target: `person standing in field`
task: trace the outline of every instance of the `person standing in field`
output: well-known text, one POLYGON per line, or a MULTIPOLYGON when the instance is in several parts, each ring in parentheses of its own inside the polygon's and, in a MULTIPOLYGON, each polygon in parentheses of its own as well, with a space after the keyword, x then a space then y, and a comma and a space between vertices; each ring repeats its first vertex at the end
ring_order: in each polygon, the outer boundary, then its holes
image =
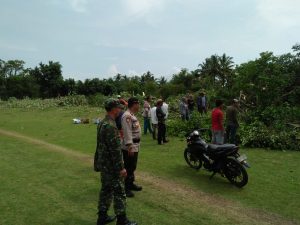
POLYGON ((152 131, 150 123, 150 119, 151 117, 150 112, 151 108, 150 104, 151 98, 149 95, 144 102, 143 110, 144 126, 144 133, 146 136, 148 129, 151 134, 152 132, 152 131))
POLYGON ((195 103, 194 102, 194 96, 191 94, 189 94, 187 98, 188 109, 190 114, 192 114, 194 110, 195 103))
POLYGON ((197 104, 198 112, 202 114, 205 113, 206 115, 207 111, 208 105, 208 100, 206 94, 205 96, 205 92, 201 91, 203 92, 200 92, 198 97, 197 98, 197 104))
POLYGON ((162 109, 163 101, 162 99, 159 99, 157 102, 156 117, 157 115, 158 125, 158 136, 157 141, 158 139, 158 144, 161 145, 168 142, 166 139, 166 131, 165 118, 166 114, 164 113, 162 109))
POLYGON ((158 122, 156 114, 156 108, 157 110, 156 103, 151 109, 150 113, 151 117, 152 131, 153 140, 156 140, 157 138, 157 130, 158 122))
MULTIPOLYGON (((168 118, 169 112, 168 110, 169 106, 166 102, 165 99, 161 98, 163 101, 162 107, 161 108, 162 110, 165 114, 165 127, 166 125, 165 137, 167 138, 167 128, 166 123, 168 118)), ((168 141, 166 138, 167 143, 168 141)))
POLYGON ((161 108, 162 110, 165 114, 165 119, 167 119, 169 114, 168 109, 169 105, 164 101, 166 100, 163 100, 163 103, 161 108))
POLYGON ((127 197, 134 197, 134 193, 131 191, 141 191, 142 187, 137 185, 134 183, 135 179, 135 175, 134 173, 137 167, 138 156, 140 148, 141 128, 140 124, 136 116, 135 116, 139 111, 140 106, 137 98, 133 97, 128 100, 128 110, 123 114, 121 122, 123 131, 123 138, 122 143, 123 155, 126 171, 127 169, 127 176, 125 180, 125 191, 127 197))
POLYGON ((189 113, 188 108, 187 101, 185 97, 183 97, 179 105, 179 112, 180 110, 181 117, 183 121, 189 120, 189 113))
MULTIPOLYGON (((116 119, 116 125, 119 131, 120 137, 122 141, 123 138, 123 131, 121 121, 122 117, 124 113, 124 109, 122 109, 120 113, 116 119)), ((124 106, 122 107, 127 108, 128 103, 126 102, 128 101, 123 100, 125 101, 121 101, 119 98, 119 102, 124 106)))
POLYGON ((237 130, 239 126, 238 119, 238 114, 239 102, 237 99, 233 99, 232 104, 226 108, 226 142, 234 144, 238 144, 236 142, 236 136, 237 130))
POLYGON ((213 109, 212 114, 212 143, 215 144, 222 145, 224 142, 224 127, 223 125, 224 115, 222 110, 223 106, 223 102, 220 100, 216 100, 216 108, 213 109))
POLYGON ((98 124, 97 131, 97 145, 94 160, 94 170, 101 173, 101 188, 99 196, 97 225, 102 225, 107 224, 115 220, 116 217, 110 217, 107 213, 113 200, 114 203, 114 209, 117 219, 117 225, 137 225, 137 223, 128 220, 126 214, 126 199, 124 183, 124 178, 128 175, 124 165, 119 134, 115 121, 121 110, 122 106, 117 99, 109 99, 105 101, 104 106, 107 112, 106 117, 98 124))

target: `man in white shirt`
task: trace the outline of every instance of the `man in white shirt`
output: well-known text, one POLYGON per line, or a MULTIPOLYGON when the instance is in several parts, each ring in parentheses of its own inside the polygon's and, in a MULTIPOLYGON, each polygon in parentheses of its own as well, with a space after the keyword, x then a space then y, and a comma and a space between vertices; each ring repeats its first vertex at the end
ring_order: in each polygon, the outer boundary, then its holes
POLYGON ((165 114, 166 115, 165 118, 166 120, 168 117, 168 105, 164 100, 162 107, 161 108, 162 110, 165 114))
POLYGON ((151 117, 152 129, 152 135, 154 140, 158 139, 157 138, 156 134, 158 121, 157 119, 156 112, 156 104, 151 108, 150 113, 151 117))
MULTIPOLYGON (((168 105, 165 101, 164 99, 163 101, 163 105, 161 107, 162 110, 165 115, 165 123, 166 123, 168 116, 168 105)), ((165 134, 167 137, 167 131, 166 129, 166 134, 165 134)))

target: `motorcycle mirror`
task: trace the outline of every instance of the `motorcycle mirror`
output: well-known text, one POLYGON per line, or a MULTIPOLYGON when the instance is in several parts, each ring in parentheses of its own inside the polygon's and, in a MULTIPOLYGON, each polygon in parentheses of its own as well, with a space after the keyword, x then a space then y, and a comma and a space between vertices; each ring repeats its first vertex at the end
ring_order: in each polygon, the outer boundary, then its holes
POLYGON ((195 136, 199 136, 199 132, 196 130, 194 131, 193 132, 194 137, 195 136))

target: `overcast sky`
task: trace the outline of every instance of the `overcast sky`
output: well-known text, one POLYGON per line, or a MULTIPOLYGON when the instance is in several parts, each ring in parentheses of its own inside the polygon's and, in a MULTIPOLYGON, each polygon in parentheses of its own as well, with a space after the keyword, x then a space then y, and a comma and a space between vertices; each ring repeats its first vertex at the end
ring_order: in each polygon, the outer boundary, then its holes
POLYGON ((139 74, 149 70, 157 76, 164 76, 169 77, 181 68, 196 69, 198 64, 211 55, 225 53, 233 57, 236 64, 258 57, 260 52, 269 50, 277 54, 289 52, 291 48, 296 42, 300 42, 300 0, 23 0, 0 0, 0 59, 23 59, 28 67, 33 67, 40 62, 59 61, 63 66, 63 74, 65 78, 85 79, 95 77, 104 78, 119 73, 132 75, 139 74))

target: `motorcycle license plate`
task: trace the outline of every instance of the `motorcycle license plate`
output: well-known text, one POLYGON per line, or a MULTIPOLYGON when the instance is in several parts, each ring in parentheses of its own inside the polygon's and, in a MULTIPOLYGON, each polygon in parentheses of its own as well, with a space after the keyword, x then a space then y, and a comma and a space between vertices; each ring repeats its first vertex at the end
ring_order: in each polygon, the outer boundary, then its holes
POLYGON ((244 162, 243 161, 247 160, 247 156, 245 155, 242 155, 236 159, 240 162, 244 162))

